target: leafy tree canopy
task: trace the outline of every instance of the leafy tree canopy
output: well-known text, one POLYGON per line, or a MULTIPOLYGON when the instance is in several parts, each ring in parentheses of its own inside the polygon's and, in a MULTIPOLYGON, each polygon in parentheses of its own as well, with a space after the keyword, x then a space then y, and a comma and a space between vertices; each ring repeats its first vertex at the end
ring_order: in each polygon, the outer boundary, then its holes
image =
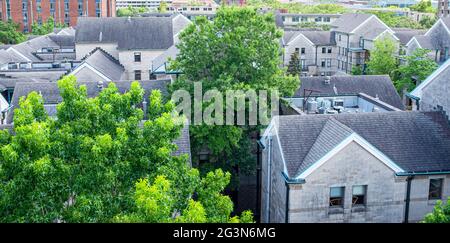
MULTIPOLYGON (((278 45, 283 33, 276 27, 273 15, 258 13, 256 9, 247 7, 222 7, 217 11, 216 16, 212 22, 203 17, 197 17, 192 25, 188 26, 180 35, 180 42, 178 46, 180 52, 176 60, 171 63, 171 68, 179 70, 183 73, 173 86, 172 90, 184 89, 190 91, 193 98, 193 82, 201 82, 204 94, 207 90, 216 89, 224 94, 229 90, 272 90, 277 89, 284 95, 291 95, 295 91, 299 84, 298 78, 288 77, 280 67, 281 61, 281 50, 278 45)), ((243 167, 243 163, 255 163, 251 158, 250 149, 251 145, 248 141, 249 134, 253 131, 251 127, 245 126, 216 126, 203 124, 190 127, 194 155, 206 146, 213 156, 210 160, 220 163, 224 166, 233 164, 243 167)), ((207 106, 206 102, 203 107, 207 106)))
POLYGON ((416 4, 411 6, 410 9, 414 11, 426 13, 436 13, 437 10, 433 7, 432 6, 431 0, 421 0, 420 2, 416 4))
POLYGON ((433 212, 426 215, 423 221, 425 223, 450 223, 450 197, 449 197, 446 204, 445 205, 439 200, 436 204, 434 208, 433 212))
POLYGON ((135 16, 139 14, 148 12, 148 9, 144 7, 138 7, 140 8, 129 6, 126 8, 119 8, 116 12, 117 17, 126 17, 130 16, 131 17, 135 16))
POLYGON ((397 51, 398 46, 396 44, 392 39, 388 37, 384 37, 379 39, 374 42, 374 49, 370 53, 370 58, 367 64, 367 73, 375 75, 384 75, 382 74, 392 75, 392 73, 397 67, 397 60, 395 55, 397 51))
POLYGON ((22 42, 26 40, 26 36, 19 30, 20 25, 16 23, 10 20, 6 22, 4 21, 0 21, 0 43, 5 44, 17 44, 22 42))
POLYGON ((401 65, 396 72, 394 80, 395 85, 400 92, 405 88, 409 91, 413 90, 417 84, 426 79, 433 71, 437 69, 438 65, 431 59, 427 57, 429 50, 423 49, 417 49, 410 55, 405 57, 405 63, 401 65))
MULTIPOLYGON (((174 106, 173 102, 163 103, 161 93, 155 90, 150 94, 148 120, 143 121, 143 111, 140 107, 144 97, 144 91, 138 82, 133 82, 128 92, 120 94, 115 84, 111 83, 94 98, 87 98, 86 86, 77 86, 75 77, 68 76, 57 82, 63 102, 57 105, 57 119, 49 118, 44 108, 44 100, 36 91, 20 99, 20 108, 15 109, 14 122, 14 135, 6 131, 0 131, 0 222, 118 222, 122 221, 157 222, 226 222, 240 220, 230 216, 234 206, 228 197, 220 194, 229 180, 229 174, 219 170, 207 174, 206 178, 201 178, 198 171, 189 166, 186 155, 173 156, 176 146, 173 142, 180 134, 184 119, 174 114, 174 106), (195 193, 199 198, 192 198, 195 193)), ((243 216, 243 220, 249 220, 248 211, 243 216)))

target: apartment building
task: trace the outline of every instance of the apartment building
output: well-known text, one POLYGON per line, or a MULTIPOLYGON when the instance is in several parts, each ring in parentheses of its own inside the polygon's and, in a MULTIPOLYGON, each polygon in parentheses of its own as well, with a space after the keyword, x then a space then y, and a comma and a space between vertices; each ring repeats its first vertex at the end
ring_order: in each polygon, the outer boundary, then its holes
POLYGON ((118 62, 124 69, 123 74, 114 76, 123 80, 139 80, 156 79, 150 71, 154 59, 158 57, 164 53, 178 41, 178 35, 185 27, 191 23, 187 18, 180 14, 176 14, 168 17, 148 17, 108 18, 80 18, 77 27, 77 31, 75 36, 76 60, 83 60, 88 56, 92 55, 95 49, 101 48, 103 53, 107 53, 110 57, 118 62))
POLYGON ((438 0, 438 9, 437 16, 440 17, 446 17, 450 15, 449 4, 449 0, 438 0))
POLYGON ((310 23, 310 24, 323 25, 330 25, 342 15, 340 14, 307 14, 285 13, 280 13, 283 23, 286 26, 297 26, 310 23))
POLYGON ((77 22, 77 18, 81 16, 98 17, 114 17, 116 13, 115 5, 116 6, 115 0, 0 0, 0 16, 3 21, 11 20, 20 24, 20 28, 25 32, 31 32, 31 25, 35 22, 39 24, 44 22, 51 16, 55 21, 55 23, 65 24, 69 26, 75 26, 77 22))
POLYGON ((286 31, 284 34, 283 41, 284 51, 283 62, 285 66, 289 65, 293 53, 297 53, 301 62, 299 64, 302 71, 301 76, 330 76, 335 74, 336 70, 336 49, 334 40, 329 31, 286 31))

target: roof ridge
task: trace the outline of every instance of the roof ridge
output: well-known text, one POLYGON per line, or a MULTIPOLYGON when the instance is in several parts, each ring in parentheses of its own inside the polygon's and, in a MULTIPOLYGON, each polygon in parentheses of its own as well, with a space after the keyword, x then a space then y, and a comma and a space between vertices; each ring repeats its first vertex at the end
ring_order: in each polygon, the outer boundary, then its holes
POLYGON ((115 58, 109 53, 102 48, 100 47, 96 47, 84 57, 80 60, 83 61, 83 62, 95 53, 95 52, 100 51, 108 58, 115 63, 123 68, 125 67, 120 63, 120 61, 115 58))
MULTIPOLYGON (((321 131, 320 132, 316 137, 314 142, 301 162, 301 164, 305 164, 305 161, 306 163, 308 159, 314 159, 313 163, 317 161, 314 158, 314 153, 316 153, 316 151, 322 147, 320 143, 323 136, 325 136, 325 133, 329 132, 329 130, 324 128, 326 128, 330 126, 330 124, 336 125, 343 130, 339 131, 343 132, 349 134, 343 138, 339 141, 339 143, 352 134, 356 132, 335 118, 334 115, 329 115, 329 116, 327 120, 322 127, 321 131)), ((299 176, 302 172, 301 169, 300 171, 301 167, 300 165, 295 174, 295 177, 299 176)), ((334 147, 338 144, 334 144, 333 147, 334 147)), ((337 136, 334 137, 337 138, 337 136)))

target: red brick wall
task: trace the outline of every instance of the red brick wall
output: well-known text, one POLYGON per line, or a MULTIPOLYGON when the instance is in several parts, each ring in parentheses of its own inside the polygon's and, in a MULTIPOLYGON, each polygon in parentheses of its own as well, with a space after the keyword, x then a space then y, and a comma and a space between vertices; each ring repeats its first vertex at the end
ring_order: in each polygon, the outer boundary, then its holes
MULTIPOLYGON (((13 21, 19 23, 23 30, 23 24, 29 25, 27 26, 31 31, 31 24, 38 21, 38 16, 36 0, 28 0, 28 23, 24 23, 23 23, 22 4, 22 0, 10 0, 11 10, 11 17, 13 21)), ((102 0, 101 5, 101 17, 114 17, 116 13, 115 6, 115 0, 102 0)), ((79 16, 78 11, 78 0, 69 0, 69 26, 75 26, 79 16)), ((64 23, 65 15, 65 7, 64 0, 55 0, 55 13, 54 20, 60 23, 64 23)), ((88 17, 96 17, 96 5, 95 0, 83 0, 83 15, 85 15, 88 9, 88 17)), ((42 21, 45 22, 50 15, 50 0, 41 0, 41 13, 42 21)), ((6 22, 6 0, 0 0, 0 12, 2 12, 2 20, 6 22)))

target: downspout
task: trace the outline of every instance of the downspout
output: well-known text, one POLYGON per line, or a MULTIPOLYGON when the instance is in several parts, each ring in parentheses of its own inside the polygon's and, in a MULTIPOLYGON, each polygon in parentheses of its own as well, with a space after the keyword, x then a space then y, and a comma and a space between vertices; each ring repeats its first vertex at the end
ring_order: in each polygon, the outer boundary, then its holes
POLYGON ((289 223, 289 208, 290 192, 290 186, 287 181, 285 182, 286 188, 286 199, 285 204, 286 202, 285 209, 285 223, 289 223))
POLYGON ((409 219, 409 215, 410 201, 411 183, 411 182, 414 178, 414 176, 408 176, 406 180, 407 182, 407 189, 406 193, 405 208, 404 219, 404 223, 408 223, 409 219))
POLYGON ((270 203, 271 185, 270 181, 271 177, 271 156, 272 142, 272 138, 270 137, 268 141, 268 150, 267 169, 267 192, 266 194, 267 202, 265 206, 266 206, 266 216, 265 214, 266 219, 266 223, 270 223, 270 203))

